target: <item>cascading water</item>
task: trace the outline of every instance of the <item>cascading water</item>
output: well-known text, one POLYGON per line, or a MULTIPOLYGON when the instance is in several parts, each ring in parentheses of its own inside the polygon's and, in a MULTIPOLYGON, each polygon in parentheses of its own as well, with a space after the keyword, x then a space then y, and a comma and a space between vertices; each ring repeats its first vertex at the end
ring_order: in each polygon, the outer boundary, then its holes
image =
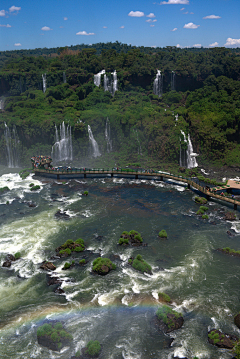
POLYGON ((97 157, 101 156, 101 154, 99 150, 99 147, 96 141, 93 136, 90 125, 88 125, 89 140, 91 144, 93 152, 92 155, 93 157, 97 157))
POLYGON ((117 74, 116 70, 112 73, 110 74, 114 77, 111 79, 109 79, 105 73, 104 76, 104 89, 105 91, 109 91, 112 95, 113 96, 118 89, 117 88, 117 74))
POLYGON ((105 132, 105 137, 107 144, 107 151, 108 153, 112 151, 112 142, 110 134, 110 123, 108 119, 108 117, 106 121, 105 132))
POLYGON ((193 150, 192 142, 191 141, 189 133, 187 139, 185 133, 181 130, 180 129, 182 136, 183 134, 184 142, 187 143, 187 148, 186 150, 181 148, 181 141, 180 144, 180 166, 183 167, 191 168, 198 167, 198 164, 195 157, 199 155, 193 152, 193 150))
POLYGON ((159 97, 161 97, 163 93, 163 82, 161 72, 160 70, 157 70, 157 74, 155 80, 154 79, 153 89, 153 93, 159 97))
POLYGON ((99 74, 94 75, 94 85, 98 86, 99 87, 101 83, 101 75, 105 74, 105 70, 103 70, 98 73, 99 74))
POLYGON ((46 73, 44 74, 42 74, 43 84, 43 93, 47 92, 46 91, 47 86, 46 73))
POLYGON ((60 126, 59 133, 58 135, 58 130, 56 124, 55 127, 55 139, 56 141, 52 148, 51 156, 54 161, 72 161, 73 157, 72 140, 71 130, 71 126, 69 125, 65 125, 64 120, 63 122, 60 126))
POLYGON ((16 127, 14 126, 12 130, 12 134, 6 123, 4 123, 5 125, 4 135, 5 139, 6 146, 7 152, 7 164, 9 168, 19 167, 19 142, 17 134, 16 127))
POLYGON ((66 75, 64 71, 63 74, 63 83, 66 83, 66 75))
POLYGON ((0 103, 0 110, 1 110, 5 109, 3 107, 3 100, 1 98, 0 103))
POLYGON ((175 91, 175 73, 173 70, 171 73, 171 91, 175 91))

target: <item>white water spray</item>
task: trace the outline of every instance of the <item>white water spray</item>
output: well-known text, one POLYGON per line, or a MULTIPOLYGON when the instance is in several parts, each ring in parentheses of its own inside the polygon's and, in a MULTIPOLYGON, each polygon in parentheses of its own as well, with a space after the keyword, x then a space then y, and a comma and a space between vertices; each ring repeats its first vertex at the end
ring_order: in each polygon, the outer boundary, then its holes
POLYGON ((93 136, 90 125, 88 125, 89 140, 91 144, 93 152, 92 156, 94 157, 98 157, 102 155, 101 154, 99 150, 99 147, 96 141, 93 136))
POLYGON ((99 74, 94 75, 94 85, 98 86, 99 87, 101 83, 101 75, 105 74, 105 70, 103 70, 98 73, 99 74))
POLYGON ((107 151, 108 153, 112 151, 112 142, 110 132, 110 123, 108 117, 106 121, 105 132, 105 137, 107 144, 107 151))
POLYGON ((160 70, 157 70, 157 74, 155 80, 154 79, 153 89, 153 93, 159 97, 161 97, 163 93, 163 82, 161 72, 160 70))
POLYGON ((46 73, 44 74, 42 74, 43 84, 43 93, 45 93, 47 88, 47 86, 46 73))
POLYGON ((193 150, 192 142, 191 141, 189 133, 187 139, 185 134, 181 129, 180 131, 184 138, 184 142, 187 143, 187 150, 183 150, 181 148, 181 142, 180 145, 180 166, 183 167, 191 168, 198 167, 198 164, 196 160, 196 156, 198 156, 198 154, 194 153, 193 150), (182 155, 182 151, 183 151, 183 157, 182 155))
POLYGON ((56 142, 55 143, 52 147, 52 151, 51 155, 53 160, 56 161, 72 161, 73 157, 72 140, 71 130, 71 126, 69 125, 65 125, 64 120, 63 122, 60 126, 59 133, 58 135, 58 130, 56 124, 55 127, 55 138, 56 142))
POLYGON ((116 69, 112 74, 111 72, 112 78, 112 79, 107 77, 106 73, 105 75, 104 73, 104 89, 105 91, 109 91, 112 95, 113 97, 115 93, 118 90, 117 85, 117 74, 116 69))
POLYGON ((4 135, 5 139, 7 154, 7 164, 9 168, 12 168, 19 167, 19 142, 17 134, 16 127, 14 126, 11 132, 6 123, 4 123, 5 125, 4 135))

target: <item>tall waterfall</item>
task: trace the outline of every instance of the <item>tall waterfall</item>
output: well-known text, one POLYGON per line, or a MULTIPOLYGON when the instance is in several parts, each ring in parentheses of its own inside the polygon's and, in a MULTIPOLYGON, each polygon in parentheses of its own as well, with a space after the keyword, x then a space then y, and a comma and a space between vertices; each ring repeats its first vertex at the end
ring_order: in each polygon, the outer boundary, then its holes
POLYGON ((63 83, 66 83, 66 75, 64 71, 63 74, 63 83))
POLYGON ((46 91, 47 86, 46 73, 44 74, 42 74, 43 84, 43 93, 47 92, 46 91))
POLYGON ((153 89, 153 93, 159 97, 161 97, 163 93, 163 82, 161 72, 160 70, 157 70, 157 74, 155 80, 154 79, 153 89))
POLYGON ((181 129, 181 134, 182 134, 184 138, 184 142, 187 143, 187 150, 181 148, 181 142, 180 145, 180 166, 183 167, 191 168, 198 167, 198 164, 195 157, 199 155, 193 152, 193 150, 192 142, 191 141, 189 133, 187 139, 185 134, 181 129))
POLYGON ((115 93, 118 90, 117 85, 117 74, 116 69, 112 74, 111 72, 112 78, 109 79, 105 73, 104 76, 104 89, 105 91, 109 91, 112 95, 113 97, 115 93))
POLYGON ((19 142, 17 134, 16 127, 14 126, 13 125, 12 134, 6 123, 4 123, 5 125, 4 135, 5 139, 6 146, 7 152, 7 164, 9 168, 19 167, 19 142))
POLYGON ((97 157, 101 156, 101 153, 100 153, 98 145, 96 141, 93 136, 90 125, 88 125, 89 140, 91 144, 93 152, 92 155, 93 157, 97 157))
POLYGON ((105 132, 105 137, 107 144, 107 151, 108 153, 112 151, 112 142, 110 134, 110 123, 108 117, 106 121, 105 132))
POLYGON ((171 73, 171 91, 175 91, 175 73, 173 70, 171 73))
POLYGON ((94 85, 98 86, 99 87, 101 83, 101 75, 105 74, 105 70, 103 70, 98 73, 99 74, 94 75, 94 85))
POLYGON ((72 140, 71 130, 71 126, 69 125, 65 125, 64 120, 63 122, 60 126, 59 130, 59 134, 58 131, 56 124, 55 127, 55 139, 56 141, 52 147, 52 149, 51 156, 54 161, 72 161, 73 157, 72 140))

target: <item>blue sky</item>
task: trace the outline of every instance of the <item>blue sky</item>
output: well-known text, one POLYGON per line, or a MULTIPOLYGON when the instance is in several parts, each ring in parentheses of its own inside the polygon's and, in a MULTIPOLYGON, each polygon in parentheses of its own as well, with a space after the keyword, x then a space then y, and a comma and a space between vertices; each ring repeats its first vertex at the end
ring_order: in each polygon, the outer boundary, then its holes
POLYGON ((55 47, 79 44, 91 44, 99 42, 113 42, 117 41, 138 46, 156 46, 163 47, 167 46, 190 47, 196 46, 211 47, 217 46, 234 47, 240 47, 240 0, 169 0, 163 1, 145 0, 34 0, 0 0, 0 50, 29 49, 44 47, 55 47))

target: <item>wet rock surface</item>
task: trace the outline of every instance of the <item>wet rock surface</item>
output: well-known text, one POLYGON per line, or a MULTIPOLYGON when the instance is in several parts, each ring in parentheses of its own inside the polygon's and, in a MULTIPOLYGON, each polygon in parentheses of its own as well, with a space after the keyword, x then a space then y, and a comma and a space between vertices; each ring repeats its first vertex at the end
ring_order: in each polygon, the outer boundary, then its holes
POLYGON ((216 346, 220 348, 230 349, 234 349, 233 348, 238 340, 238 337, 234 335, 228 334, 216 329, 213 329, 208 332, 208 342, 211 344, 216 346))
POLYGON ((66 220, 70 219, 70 216, 65 212, 67 211, 63 211, 59 210, 55 213, 55 218, 59 219, 63 219, 66 220))
POLYGON ((52 264, 54 263, 45 261, 41 264, 40 268, 47 271, 52 271, 56 270, 56 267, 52 264))

